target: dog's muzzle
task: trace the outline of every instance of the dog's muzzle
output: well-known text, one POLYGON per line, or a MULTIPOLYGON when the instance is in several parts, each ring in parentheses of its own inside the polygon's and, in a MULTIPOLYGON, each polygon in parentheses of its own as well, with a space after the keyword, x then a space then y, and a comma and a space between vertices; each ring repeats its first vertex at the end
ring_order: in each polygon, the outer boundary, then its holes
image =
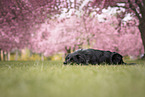
POLYGON ((63 62, 64 65, 68 65, 67 64, 66 60, 65 62, 63 62))

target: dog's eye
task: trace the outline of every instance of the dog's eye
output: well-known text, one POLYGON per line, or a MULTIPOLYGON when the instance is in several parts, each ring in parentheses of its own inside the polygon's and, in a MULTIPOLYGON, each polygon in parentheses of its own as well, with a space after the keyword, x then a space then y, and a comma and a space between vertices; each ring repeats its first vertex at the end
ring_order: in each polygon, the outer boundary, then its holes
POLYGON ((70 58, 70 61, 74 60, 72 59, 74 58, 70 58))
POLYGON ((73 61, 73 58, 71 58, 70 61, 73 61))

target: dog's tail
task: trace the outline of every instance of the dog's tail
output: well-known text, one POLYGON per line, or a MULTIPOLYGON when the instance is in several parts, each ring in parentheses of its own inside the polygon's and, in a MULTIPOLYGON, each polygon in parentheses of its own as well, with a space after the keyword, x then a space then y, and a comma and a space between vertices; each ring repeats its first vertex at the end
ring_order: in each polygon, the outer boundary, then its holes
POLYGON ((129 65, 138 65, 135 63, 124 63, 122 64, 129 65))

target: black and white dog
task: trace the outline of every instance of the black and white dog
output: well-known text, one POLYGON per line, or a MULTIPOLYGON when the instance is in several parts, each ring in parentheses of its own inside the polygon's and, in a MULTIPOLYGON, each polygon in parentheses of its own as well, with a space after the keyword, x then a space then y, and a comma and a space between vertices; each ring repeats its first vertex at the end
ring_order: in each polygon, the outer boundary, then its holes
POLYGON ((78 50, 72 53, 68 54, 65 58, 64 66, 65 65, 66 65, 70 63, 71 64, 75 63, 76 64, 81 64, 86 65, 90 64, 94 65, 98 64, 98 65, 102 63, 113 64, 127 64, 123 62, 123 56, 118 53, 114 52, 106 51, 91 49, 81 49, 79 50, 78 50))

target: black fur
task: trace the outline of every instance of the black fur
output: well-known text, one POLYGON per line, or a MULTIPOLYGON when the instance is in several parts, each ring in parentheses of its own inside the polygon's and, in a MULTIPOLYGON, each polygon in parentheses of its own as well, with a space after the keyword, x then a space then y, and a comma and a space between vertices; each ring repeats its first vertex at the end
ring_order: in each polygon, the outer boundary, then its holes
POLYGON ((78 50, 74 52, 67 55, 65 59, 64 65, 71 63, 70 64, 76 63, 74 64, 81 64, 86 65, 90 64, 94 65, 98 64, 98 65, 102 63, 113 64, 127 64, 125 63, 124 63, 122 57, 123 59, 122 55, 121 55, 118 53, 114 52, 106 51, 91 49, 82 49, 78 50))

